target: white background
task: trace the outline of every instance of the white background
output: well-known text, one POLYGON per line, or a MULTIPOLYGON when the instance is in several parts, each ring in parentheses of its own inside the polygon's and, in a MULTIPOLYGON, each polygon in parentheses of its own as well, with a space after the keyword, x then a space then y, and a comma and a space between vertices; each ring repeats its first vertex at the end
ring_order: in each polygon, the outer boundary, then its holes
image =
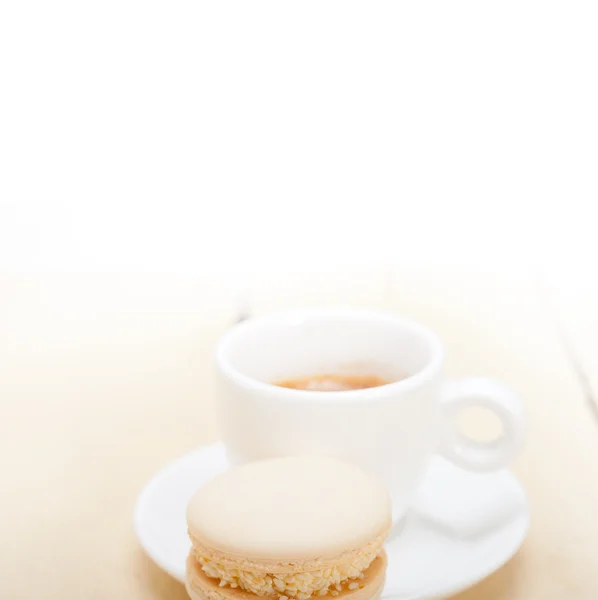
POLYGON ((492 270, 527 264, 583 274, 593 267, 597 233, 595 210, 598 187, 598 18, 594 2, 275 2, 31 1, 4 0, 0 7, 0 270, 19 273, 46 271, 133 271, 240 274, 403 263, 472 263, 492 270))

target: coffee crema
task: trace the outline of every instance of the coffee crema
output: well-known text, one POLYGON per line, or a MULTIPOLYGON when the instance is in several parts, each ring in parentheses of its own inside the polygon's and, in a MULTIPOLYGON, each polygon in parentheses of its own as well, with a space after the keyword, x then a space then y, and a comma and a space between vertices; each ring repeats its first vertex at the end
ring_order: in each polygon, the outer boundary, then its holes
POLYGON ((391 381, 382 378, 376 375, 345 375, 323 374, 305 377, 286 379, 274 383, 274 385, 287 388, 310 391, 346 391, 373 388, 391 383, 391 381))

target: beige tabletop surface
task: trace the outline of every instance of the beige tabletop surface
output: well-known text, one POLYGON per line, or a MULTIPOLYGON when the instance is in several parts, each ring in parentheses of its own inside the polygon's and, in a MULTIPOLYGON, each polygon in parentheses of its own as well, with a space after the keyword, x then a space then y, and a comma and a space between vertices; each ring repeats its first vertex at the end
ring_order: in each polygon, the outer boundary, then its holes
MULTIPOLYGON (((137 544, 131 523, 136 494, 156 471, 185 452, 218 439, 210 356, 216 340, 237 317, 234 289, 214 276, 130 275, 59 275, 34 278, 0 277, 0 461, 2 477, 0 500, 0 599, 173 600, 187 598, 183 587, 154 565, 137 544)), ((373 307, 410 316, 437 330, 446 343, 450 376, 480 375, 502 379, 519 392, 530 415, 529 441, 512 468, 528 492, 532 509, 532 528, 521 550, 504 568, 457 598, 464 600, 598 599, 598 410, 593 390, 598 389, 598 329, 596 295, 569 282, 542 279, 524 271, 499 274, 476 269, 421 268, 358 269, 298 276, 256 277, 247 292, 252 313, 326 304, 373 307)))

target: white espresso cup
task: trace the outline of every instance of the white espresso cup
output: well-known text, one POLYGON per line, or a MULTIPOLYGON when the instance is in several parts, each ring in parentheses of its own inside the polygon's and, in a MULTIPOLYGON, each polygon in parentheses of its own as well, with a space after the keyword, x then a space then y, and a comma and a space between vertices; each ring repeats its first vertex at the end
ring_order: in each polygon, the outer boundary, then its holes
POLYGON ((219 408, 222 436, 231 464, 241 464, 266 458, 317 453, 351 461, 377 475, 392 494, 394 521, 402 517, 431 457, 438 452, 460 467, 479 472, 496 470, 507 465, 519 451, 524 438, 524 410, 518 397, 501 383, 486 379, 469 379, 447 382, 443 374, 444 350, 439 338, 430 330, 412 321, 390 314, 354 309, 310 309, 283 314, 254 318, 234 326, 221 340, 216 351, 216 362, 219 375, 219 408), (291 389, 274 385, 277 381, 324 374, 376 375, 391 383, 372 388, 344 391, 318 391, 291 389), (502 434, 498 439, 485 443, 468 438, 457 428, 456 417, 461 410, 473 406, 489 407, 502 422, 502 434))

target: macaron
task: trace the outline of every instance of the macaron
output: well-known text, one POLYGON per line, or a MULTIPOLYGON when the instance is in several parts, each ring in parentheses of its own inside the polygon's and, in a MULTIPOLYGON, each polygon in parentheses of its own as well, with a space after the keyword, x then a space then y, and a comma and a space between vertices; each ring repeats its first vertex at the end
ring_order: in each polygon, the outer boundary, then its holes
POLYGON ((255 596, 268 596, 283 600, 307 600, 313 596, 329 596, 344 600, 376 600, 380 595, 384 584, 386 561, 383 544, 391 526, 391 504, 387 491, 374 477, 352 464, 327 457, 305 456, 265 460, 230 469, 203 486, 192 498, 187 509, 188 530, 192 545, 187 564, 186 588, 192 600, 255 600, 255 596))

